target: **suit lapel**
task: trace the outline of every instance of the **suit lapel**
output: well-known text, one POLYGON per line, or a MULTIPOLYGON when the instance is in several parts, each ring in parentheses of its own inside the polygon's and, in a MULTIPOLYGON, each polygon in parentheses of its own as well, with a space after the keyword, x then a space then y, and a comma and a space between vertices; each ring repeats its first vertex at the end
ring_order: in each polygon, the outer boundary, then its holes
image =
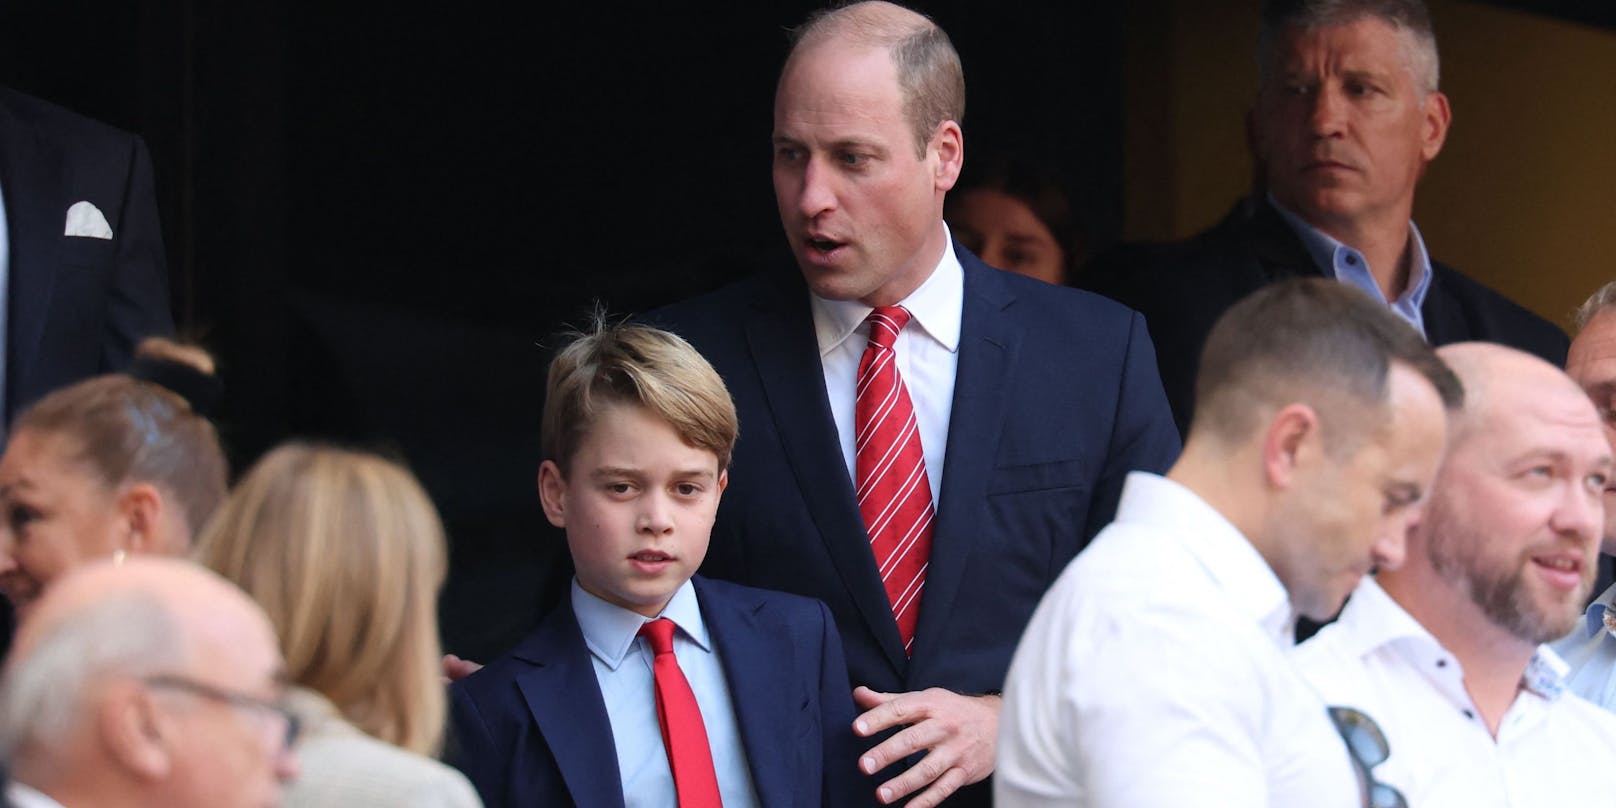
POLYGON ((828 553, 873 637, 877 640, 899 679, 905 675, 907 658, 869 547, 865 527, 858 511, 828 403, 806 288, 798 281, 783 280, 766 286, 749 312, 745 331, 773 419, 800 490, 828 553))
POLYGON ((1237 209, 1236 215, 1247 215, 1252 247, 1265 274, 1267 284, 1297 277, 1327 277, 1333 279, 1333 274, 1318 266, 1299 237, 1264 198, 1252 197, 1242 201, 1243 210, 1237 209))
POLYGON ((938 513, 916 637, 916 656, 925 656, 929 638, 943 632, 981 531, 989 472, 992 468, 1005 417, 1007 381, 1013 370, 1023 331, 1005 311, 1015 300, 998 273, 956 244, 956 250, 964 270, 964 292, 959 353, 938 513))
POLYGON ((7 317, 7 352, 6 356, 7 400, 11 400, 30 369, 41 336, 52 288, 52 253, 65 224, 66 209, 54 189, 66 186, 60 153, 43 142, 33 124, 19 118, 0 95, 0 190, 3 190, 9 242, 9 275, 6 281, 7 317))
POLYGON ((795 681, 791 664, 795 655, 784 628, 767 619, 766 604, 714 597, 700 578, 694 580, 702 615, 720 657, 759 805, 784 806, 793 804, 792 784, 799 781, 798 773, 787 768, 798 756, 787 746, 796 739, 789 729, 800 725, 798 693, 780 690, 782 680, 795 681))
POLYGON ((518 676, 515 681, 560 770, 568 791, 577 805, 623 806, 621 779, 610 724, 586 645, 572 610, 565 600, 545 620, 539 632, 512 651, 514 656, 534 664, 533 669, 518 676))
POLYGON ((1450 291, 1448 285, 1442 282, 1442 274, 1450 270, 1432 261, 1432 276, 1421 311, 1428 344, 1438 346, 1473 339, 1474 330, 1466 321, 1461 307, 1450 291))

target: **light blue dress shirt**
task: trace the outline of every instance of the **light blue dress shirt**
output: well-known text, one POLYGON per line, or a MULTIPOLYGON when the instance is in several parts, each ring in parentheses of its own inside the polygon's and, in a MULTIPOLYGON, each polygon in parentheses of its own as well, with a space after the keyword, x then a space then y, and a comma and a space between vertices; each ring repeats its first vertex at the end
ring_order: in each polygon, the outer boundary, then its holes
POLYGON ((1616 584, 1609 588, 1586 610, 1585 618, 1570 634, 1553 645, 1555 652, 1571 666, 1572 671, 1567 684, 1572 691, 1608 710, 1616 711, 1616 638, 1605 626, 1605 615, 1616 610, 1616 584))
POLYGON ((1357 287, 1375 299, 1389 303, 1394 312, 1424 335, 1422 307, 1428 292, 1432 274, 1432 267, 1421 235, 1414 223, 1410 221, 1410 276, 1407 288, 1393 301, 1387 301, 1372 273, 1364 254, 1314 227, 1281 205, 1270 196, 1268 201, 1298 236, 1317 266, 1340 281, 1357 287))
MULTIPOLYGON (((571 587, 571 603, 590 655, 611 725, 626 808, 679 808, 656 711, 652 652, 647 642, 636 635, 648 618, 606 602, 584 591, 574 578, 571 587)), ((675 622, 674 653, 701 709, 723 804, 727 808, 755 808, 758 804, 721 660, 703 621, 693 585, 687 580, 676 592, 660 616, 675 622)))

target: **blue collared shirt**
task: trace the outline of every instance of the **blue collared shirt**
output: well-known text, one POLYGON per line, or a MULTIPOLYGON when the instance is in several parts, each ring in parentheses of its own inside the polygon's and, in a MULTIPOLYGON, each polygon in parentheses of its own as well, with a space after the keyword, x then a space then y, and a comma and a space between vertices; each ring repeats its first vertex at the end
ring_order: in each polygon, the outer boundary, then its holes
POLYGON ((1387 301, 1362 253, 1319 230, 1281 205, 1270 195, 1269 202, 1300 239, 1318 268, 1339 280, 1359 288, 1375 299, 1388 302, 1395 313, 1424 335, 1422 307, 1428 292, 1432 274, 1432 266, 1418 227, 1410 220, 1410 276, 1407 288, 1393 301, 1387 301))
MULTIPOLYGON (((605 703, 617 756, 626 808, 678 808, 676 794, 656 711, 652 652, 647 642, 636 635, 648 618, 606 602, 584 591, 574 578, 571 587, 571 603, 586 644, 605 703)), ((723 803, 726 808, 755 808, 758 804, 721 661, 703 620, 693 585, 687 579, 659 616, 675 622, 674 652, 700 707, 723 803)))
POLYGON ((1616 584, 1609 588, 1586 610, 1585 620, 1577 625, 1569 635, 1553 644, 1553 649, 1573 668, 1567 684, 1571 690, 1586 699, 1612 711, 1616 711, 1616 638, 1605 626, 1606 613, 1616 612, 1616 584))

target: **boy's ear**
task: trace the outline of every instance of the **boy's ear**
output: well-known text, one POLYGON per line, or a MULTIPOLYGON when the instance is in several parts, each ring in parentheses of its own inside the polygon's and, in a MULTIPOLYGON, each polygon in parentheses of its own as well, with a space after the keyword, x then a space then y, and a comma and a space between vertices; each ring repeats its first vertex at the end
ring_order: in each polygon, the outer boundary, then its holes
POLYGON ((552 461, 546 460, 541 464, 538 480, 538 489, 543 509, 549 522, 557 528, 565 528, 565 504, 566 482, 558 465, 552 461))
POLYGON ((720 471, 717 481, 717 487, 719 492, 721 493, 726 489, 728 481, 728 474, 727 469, 720 471))

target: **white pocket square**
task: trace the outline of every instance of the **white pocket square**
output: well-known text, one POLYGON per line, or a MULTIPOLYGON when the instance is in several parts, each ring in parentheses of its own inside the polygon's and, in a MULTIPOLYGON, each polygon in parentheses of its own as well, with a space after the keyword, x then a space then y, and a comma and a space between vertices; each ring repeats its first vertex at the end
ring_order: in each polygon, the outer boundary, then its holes
POLYGON ((113 232, 101 211, 89 201, 79 201, 70 206, 67 212, 64 236, 96 238, 109 240, 113 238, 113 232))

